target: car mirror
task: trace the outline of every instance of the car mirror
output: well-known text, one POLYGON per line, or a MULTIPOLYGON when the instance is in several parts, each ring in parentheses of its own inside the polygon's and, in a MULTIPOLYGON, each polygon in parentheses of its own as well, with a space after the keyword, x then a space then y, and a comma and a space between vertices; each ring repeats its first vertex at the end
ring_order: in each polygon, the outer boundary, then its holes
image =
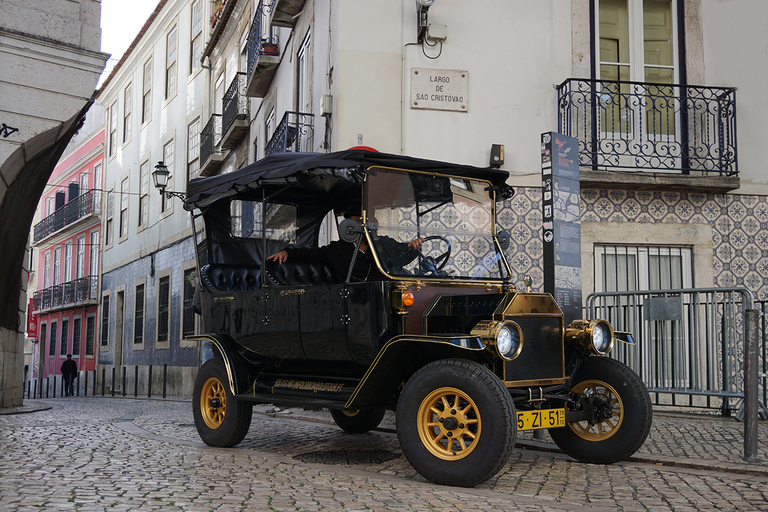
POLYGON ((356 219, 349 218, 343 220, 338 227, 340 239, 346 242, 356 242, 364 232, 363 229, 356 219))

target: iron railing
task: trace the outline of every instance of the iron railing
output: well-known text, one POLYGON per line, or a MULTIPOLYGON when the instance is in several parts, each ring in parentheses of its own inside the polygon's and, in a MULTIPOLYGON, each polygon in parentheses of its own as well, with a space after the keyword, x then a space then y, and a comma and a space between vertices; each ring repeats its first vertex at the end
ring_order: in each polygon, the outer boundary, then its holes
POLYGON ((253 18, 248 37, 247 58, 247 77, 251 77, 253 71, 259 56, 264 55, 276 55, 275 50, 278 44, 278 38, 274 29, 270 28, 266 38, 263 29, 263 22, 265 15, 271 12, 272 0, 260 0, 253 18))
POLYGON ((273 135, 268 142, 265 148, 265 155, 284 152, 308 152, 312 151, 314 130, 314 115, 300 112, 286 112, 277 127, 273 135))
POLYGON ((88 276, 33 292, 32 309, 34 311, 44 310, 72 305, 88 301, 98 300, 99 296, 98 280, 98 276, 88 276))
POLYGON ((579 139, 579 163, 597 170, 644 169, 655 172, 679 171, 685 175, 695 171, 707 174, 726 175, 737 175, 736 89, 672 84, 579 79, 568 79, 558 86, 558 126, 561 133, 579 139))
POLYGON ((246 95, 247 77, 246 73, 238 72, 227 90, 223 98, 222 133, 226 134, 229 129, 237 119, 247 119, 247 107, 248 103, 246 95))
POLYGON ((213 114, 208 122, 201 132, 200 137, 200 161, 202 166, 214 154, 218 153, 218 146, 222 136, 222 114, 213 114))
POLYGON ((100 212, 100 190, 91 190, 73 199, 34 226, 34 230, 33 243, 37 243, 54 233, 76 222, 80 219, 91 214, 100 212))

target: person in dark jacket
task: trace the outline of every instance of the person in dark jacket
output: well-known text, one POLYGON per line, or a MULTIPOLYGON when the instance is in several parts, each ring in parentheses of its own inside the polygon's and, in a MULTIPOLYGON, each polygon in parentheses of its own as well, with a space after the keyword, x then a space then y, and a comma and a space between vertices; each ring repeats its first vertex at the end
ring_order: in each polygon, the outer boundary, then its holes
POLYGON ((61 364, 61 369, 64 385, 64 392, 65 396, 72 396, 74 393, 73 383, 78 371, 76 362, 72 358, 72 354, 67 354, 67 359, 61 364))

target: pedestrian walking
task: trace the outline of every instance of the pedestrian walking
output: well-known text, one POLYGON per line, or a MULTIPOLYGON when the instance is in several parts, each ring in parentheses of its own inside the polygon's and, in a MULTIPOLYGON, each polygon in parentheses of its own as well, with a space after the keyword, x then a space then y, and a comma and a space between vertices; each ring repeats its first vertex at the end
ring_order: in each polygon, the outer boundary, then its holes
POLYGON ((76 362, 72 358, 72 354, 67 354, 67 359, 61 364, 61 370, 64 386, 63 390, 65 396, 71 396, 74 394, 73 383, 78 371, 76 362))

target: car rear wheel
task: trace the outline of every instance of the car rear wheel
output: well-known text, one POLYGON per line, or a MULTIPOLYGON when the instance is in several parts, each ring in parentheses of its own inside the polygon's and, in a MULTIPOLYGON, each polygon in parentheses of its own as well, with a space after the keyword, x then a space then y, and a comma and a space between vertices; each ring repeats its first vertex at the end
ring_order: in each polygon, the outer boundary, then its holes
POLYGON ((377 409, 355 410, 331 410, 331 415, 337 425, 343 430, 349 433, 365 433, 377 427, 381 422, 385 413, 385 408, 375 408, 377 409))
POLYGON ((198 432, 202 440, 210 446, 223 447, 231 447, 241 442, 247 433, 252 419, 252 404, 235 398, 230 389, 226 368, 222 359, 216 358, 207 361, 201 368, 196 378, 193 394, 193 417, 198 432))
POLYGON ((440 360, 424 366, 408 380, 398 401, 396 421, 401 448, 412 466, 423 476, 434 483, 468 487, 482 483, 497 473, 508 460, 516 439, 515 407, 505 386, 489 369, 475 362, 463 360, 440 360))
POLYGON ((618 361, 604 357, 590 357, 583 362, 571 380, 573 392, 581 394, 592 400, 597 416, 594 421, 582 421, 569 423, 564 427, 549 430, 550 435, 558 446, 567 454, 582 462, 606 464, 628 459, 640 448, 649 434, 652 420, 652 408, 650 398, 646 388, 638 376, 629 368, 618 361))

